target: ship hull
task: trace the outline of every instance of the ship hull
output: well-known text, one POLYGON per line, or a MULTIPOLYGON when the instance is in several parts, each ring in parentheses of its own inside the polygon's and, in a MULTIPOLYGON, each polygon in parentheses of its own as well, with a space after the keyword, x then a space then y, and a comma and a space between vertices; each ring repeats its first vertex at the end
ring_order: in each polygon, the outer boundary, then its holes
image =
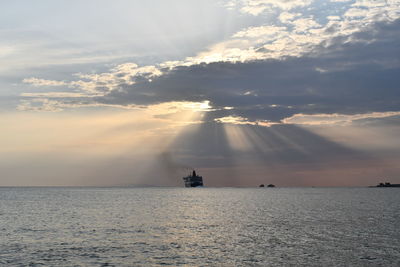
POLYGON ((194 169, 192 174, 193 175, 191 175, 184 177, 183 178, 185 185, 185 187, 202 187, 203 185, 203 180, 202 176, 198 176, 195 171, 194 169))
POLYGON ((193 177, 194 176, 183 177, 185 183, 185 187, 199 187, 203 186, 203 180, 201 176, 197 176, 193 177))

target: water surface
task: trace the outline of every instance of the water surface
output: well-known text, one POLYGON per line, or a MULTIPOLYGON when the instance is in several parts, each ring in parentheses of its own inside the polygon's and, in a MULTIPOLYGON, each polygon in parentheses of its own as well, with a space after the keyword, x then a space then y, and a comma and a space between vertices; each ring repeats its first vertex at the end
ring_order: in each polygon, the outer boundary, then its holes
POLYGON ((0 265, 5 266, 226 266, 400 266, 400 188, 253 188, 249 189, 227 188, 199 188, 195 189, 179 188, 0 188, 0 265))

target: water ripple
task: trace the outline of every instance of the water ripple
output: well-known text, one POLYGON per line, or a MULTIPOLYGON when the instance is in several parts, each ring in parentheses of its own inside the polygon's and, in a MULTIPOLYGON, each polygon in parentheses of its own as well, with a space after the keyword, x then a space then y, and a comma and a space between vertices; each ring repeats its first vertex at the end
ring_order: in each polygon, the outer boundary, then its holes
POLYGON ((400 266, 400 212, 397 206, 400 201, 399 190, 379 190, 366 188, 352 189, 341 188, 323 189, 314 188, 265 190, 224 188, 220 189, 146 188, 0 188, 0 266, 7 266, 400 266))

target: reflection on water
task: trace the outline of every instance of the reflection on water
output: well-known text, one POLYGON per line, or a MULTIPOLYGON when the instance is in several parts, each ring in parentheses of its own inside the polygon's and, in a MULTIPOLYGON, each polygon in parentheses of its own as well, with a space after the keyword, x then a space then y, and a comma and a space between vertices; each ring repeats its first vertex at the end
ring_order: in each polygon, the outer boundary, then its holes
POLYGON ((316 266, 400 266, 400 212, 398 208, 400 201, 400 189, 359 188, 317 188, 275 189, 191 188, 0 188, 0 265, 15 266, 159 266, 163 265, 214 266, 282 266, 293 265, 316 266))

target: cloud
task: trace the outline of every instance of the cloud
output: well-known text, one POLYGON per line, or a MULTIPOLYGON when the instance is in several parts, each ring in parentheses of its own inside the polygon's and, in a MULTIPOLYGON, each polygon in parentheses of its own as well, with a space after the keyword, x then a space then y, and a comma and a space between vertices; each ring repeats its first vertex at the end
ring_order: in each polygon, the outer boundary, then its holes
POLYGON ((295 28, 294 31, 297 33, 305 32, 309 32, 313 29, 322 27, 321 26, 321 25, 311 18, 300 18, 302 19, 297 19, 291 22, 291 24, 293 24, 295 28))
POLYGON ((232 124, 241 125, 256 125, 260 126, 269 127, 276 124, 278 123, 273 123, 271 122, 258 120, 256 121, 250 121, 246 118, 245 118, 238 116, 229 116, 225 117, 222 117, 214 119, 215 122, 232 124))
POLYGON ((20 111, 50 112, 58 112, 62 111, 66 109, 73 109, 89 107, 95 108, 98 107, 106 107, 122 109, 140 109, 137 105, 130 104, 126 105, 110 104, 99 103, 93 100, 92 98, 85 95, 76 94, 80 97, 76 97, 73 93, 62 93, 58 94, 53 92, 48 94, 44 93, 33 94, 32 96, 28 94, 27 95, 23 94, 24 98, 20 100, 20 101, 16 109, 20 111))
POLYGON ((19 96, 23 97, 40 98, 76 98, 89 97, 88 95, 83 93, 69 92, 40 92, 38 93, 23 93, 19 96))
POLYGON ((25 83, 30 84, 36 87, 51 86, 67 86, 68 84, 67 82, 63 81, 50 80, 42 79, 32 77, 30 78, 26 78, 21 82, 25 83))
POLYGON ((291 124, 312 125, 325 125, 329 124, 329 125, 333 124, 338 125, 346 125, 358 120, 371 119, 384 118, 396 116, 400 116, 400 111, 395 112, 376 112, 361 114, 346 115, 344 114, 312 114, 314 115, 306 114, 296 114, 291 117, 282 120, 283 123, 291 124))
POLYGON ((291 10, 295 8, 304 7, 308 6, 314 1, 310 0, 238 0, 229 2, 229 8, 235 7, 239 7, 242 13, 247 13, 252 15, 257 16, 261 14, 265 11, 275 9, 277 8, 283 10, 291 10))
POLYGON ((122 84, 131 85, 135 84, 136 80, 143 79, 150 81, 154 77, 156 77, 162 74, 161 70, 154 66, 148 66, 140 67, 136 64, 132 63, 124 63, 116 66, 108 72, 97 74, 89 74, 77 73, 73 75, 79 79, 71 81, 62 81, 33 78, 35 77, 23 79, 23 83, 31 84, 35 87, 58 87, 62 86, 69 88, 77 89, 80 92, 56 92, 24 93, 20 96, 38 97, 42 98, 43 97, 57 98, 66 97, 97 97, 102 96, 118 88, 122 84))
MULTIPOLYGON (((146 106, 168 102, 207 102, 213 108, 206 111, 207 115, 203 120, 226 122, 226 118, 235 118, 237 123, 259 124, 264 121, 266 124, 282 122, 293 122, 296 114, 314 115, 319 114, 343 114, 343 116, 376 112, 397 112, 400 105, 398 93, 400 59, 396 55, 400 54, 398 49, 400 42, 400 20, 392 23, 376 23, 364 31, 355 33, 346 38, 337 37, 317 47, 308 56, 241 62, 219 62, 188 65, 162 69, 155 73, 153 67, 148 71, 139 71, 140 67, 116 68, 109 74, 103 74, 99 76, 110 77, 112 86, 101 95, 83 99, 67 97, 50 100, 39 99, 30 106, 26 98, 19 109, 41 109, 37 106, 42 102, 45 110, 58 110, 69 107, 105 105, 103 106, 125 107, 146 106), (117 82, 114 73, 119 73, 123 78, 117 82), (131 70, 135 76, 128 76, 131 70)), ((98 83, 92 89, 99 92, 98 83)))
MULTIPOLYGON (((387 3, 383 6, 377 6, 365 1, 358 1, 344 7, 342 13, 343 19, 335 12, 328 13, 327 20, 321 17, 318 11, 312 13, 304 8, 294 12, 282 11, 277 11, 278 15, 274 23, 270 22, 263 25, 253 26, 244 29, 232 35, 232 38, 211 46, 206 50, 199 53, 193 57, 189 57, 180 62, 174 62, 171 66, 187 66, 195 64, 217 62, 222 61, 237 62, 241 62, 253 60, 264 60, 274 58, 279 59, 290 56, 294 56, 299 57, 309 53, 312 53, 316 46, 324 43, 328 44, 332 40, 339 37, 344 38, 348 38, 355 33, 366 31, 377 22, 392 22, 400 17, 400 3, 397 1, 387 3), (366 13, 361 16, 352 16, 353 9, 359 9, 366 13)), ((297 1, 280 1, 281 4, 297 3, 297 1)), ((253 2, 251 6, 260 4, 260 2, 253 2)), ((334 5, 330 8, 334 10, 339 7, 334 5)), ((273 2, 277 5, 274 1, 266 1, 265 3, 273 2)))
POLYGON ((219 110, 227 114, 250 118, 277 121, 297 113, 335 113, 354 114, 373 111, 396 111, 399 103, 398 94, 398 72, 400 63, 397 57, 399 40, 399 22, 393 23, 379 23, 367 31, 357 33, 351 36, 353 42, 339 38, 331 40, 329 45, 322 45, 307 57, 296 58, 292 57, 284 60, 265 60, 240 63, 221 62, 177 67, 154 79, 150 82, 145 80, 139 81, 133 85, 121 84, 120 90, 114 91, 99 99, 100 102, 125 104, 133 103, 146 105, 152 103, 177 100, 188 101, 209 101, 215 108, 234 107, 230 110, 219 110))
POLYGON ((141 66, 134 63, 118 64, 107 72, 96 74, 77 73, 72 81, 55 81, 33 78, 23 80, 37 86, 64 86, 75 89, 73 93, 24 93, 20 109, 38 109, 41 101, 44 105, 44 110, 50 110, 53 105, 55 110, 71 107, 86 106, 96 106, 133 107, 178 102, 203 103, 207 101, 212 108, 206 111, 205 120, 222 122, 256 124, 263 123, 267 124, 294 121, 296 115, 336 114, 347 115, 397 112, 400 101, 398 97, 399 71, 400 61, 399 57, 400 31, 399 13, 396 9, 400 4, 395 1, 383 5, 368 1, 358 1, 348 4, 342 13, 343 17, 334 15, 322 19, 311 14, 304 15, 298 10, 290 11, 292 7, 302 7, 299 1, 237 1, 230 6, 238 5, 259 6, 273 6, 287 11, 279 13, 279 23, 247 27, 235 33, 227 40, 216 44, 194 56, 179 60, 162 62, 158 64, 141 66), (363 10, 363 15, 354 15, 356 9, 363 10))
POLYGON ((270 37, 275 35, 287 29, 285 28, 287 27, 267 26, 260 26, 258 27, 251 27, 244 30, 236 33, 236 34, 232 36, 235 38, 251 38, 270 37))
POLYGON ((302 15, 300 14, 302 13, 294 13, 286 12, 282 12, 281 14, 280 12, 279 19, 282 23, 286 23, 290 22, 295 18, 302 15))

